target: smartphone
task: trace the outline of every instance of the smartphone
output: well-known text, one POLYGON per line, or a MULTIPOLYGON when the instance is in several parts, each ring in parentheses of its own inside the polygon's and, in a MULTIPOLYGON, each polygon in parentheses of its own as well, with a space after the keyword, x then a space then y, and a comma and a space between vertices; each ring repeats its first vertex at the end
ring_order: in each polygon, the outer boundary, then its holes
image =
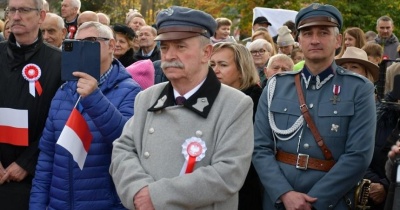
POLYGON ((78 71, 87 73, 99 81, 100 77, 100 42, 84 41, 74 40, 70 39, 66 39, 63 43, 62 49, 61 72, 61 79, 64 81, 78 80, 78 77, 73 76, 72 72, 78 71))

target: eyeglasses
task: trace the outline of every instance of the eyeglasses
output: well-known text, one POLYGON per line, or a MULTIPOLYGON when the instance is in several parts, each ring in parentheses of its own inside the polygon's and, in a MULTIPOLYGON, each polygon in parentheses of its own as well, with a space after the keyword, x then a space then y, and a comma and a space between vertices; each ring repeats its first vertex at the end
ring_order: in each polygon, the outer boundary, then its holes
POLYGON ((77 39, 75 40, 82 41, 93 41, 91 42, 100 41, 107 41, 111 40, 109 38, 101 37, 88 37, 81 39, 77 39))
POLYGON ((32 11, 40 11, 40 9, 36 8, 23 7, 19 8, 15 8, 11 7, 13 8, 8 8, 4 10, 4 11, 10 15, 15 15, 18 10, 18 13, 22 15, 23 15, 27 14, 32 11))
POLYGON ((258 51, 250 51, 250 52, 253 56, 258 55, 256 54, 262 55, 267 51, 263 49, 262 49, 258 51))

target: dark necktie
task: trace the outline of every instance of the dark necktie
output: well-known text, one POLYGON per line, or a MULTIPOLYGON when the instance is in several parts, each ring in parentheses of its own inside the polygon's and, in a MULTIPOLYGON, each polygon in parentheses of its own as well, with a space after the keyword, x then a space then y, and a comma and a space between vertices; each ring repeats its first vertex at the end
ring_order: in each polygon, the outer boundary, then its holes
POLYGON ((186 100, 186 98, 182 96, 180 96, 176 97, 175 101, 176 99, 176 104, 179 105, 183 105, 186 100))

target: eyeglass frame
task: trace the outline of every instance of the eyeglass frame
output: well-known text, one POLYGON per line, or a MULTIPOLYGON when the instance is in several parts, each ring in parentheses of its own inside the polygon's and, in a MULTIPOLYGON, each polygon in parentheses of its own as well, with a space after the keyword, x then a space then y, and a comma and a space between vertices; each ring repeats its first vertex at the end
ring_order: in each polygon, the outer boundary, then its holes
POLYGON ((93 41, 91 42, 100 41, 109 41, 110 39, 111 38, 99 37, 85 37, 87 38, 80 39, 76 39, 74 40, 83 41, 93 41))
POLYGON ((35 10, 39 12, 40 11, 42 10, 38 8, 25 7, 13 8, 14 7, 10 8, 6 7, 8 8, 4 9, 4 10, 7 15, 11 15, 11 16, 15 15, 17 11, 21 15, 25 15, 32 11, 36 11, 35 10))
POLYGON ((266 52, 270 52, 268 50, 260 49, 261 50, 253 51, 255 50, 250 51, 251 55, 256 56, 257 54, 260 55, 264 55, 266 52))

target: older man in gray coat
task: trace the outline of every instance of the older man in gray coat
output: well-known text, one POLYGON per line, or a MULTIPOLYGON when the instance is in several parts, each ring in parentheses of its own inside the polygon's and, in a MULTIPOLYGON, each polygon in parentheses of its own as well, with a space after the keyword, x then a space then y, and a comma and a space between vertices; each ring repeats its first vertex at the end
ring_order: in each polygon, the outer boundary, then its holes
POLYGON ((159 12, 157 19, 158 35, 155 39, 161 41, 161 66, 169 82, 156 85, 138 94, 135 103, 135 116, 127 122, 120 138, 115 140, 110 171, 119 195, 125 207, 132 209, 210 209, 227 210, 238 209, 238 191, 242 186, 249 168, 253 149, 252 100, 237 90, 221 84, 208 64, 212 49, 209 39, 215 32, 216 22, 210 15, 198 10, 175 6, 159 12))

